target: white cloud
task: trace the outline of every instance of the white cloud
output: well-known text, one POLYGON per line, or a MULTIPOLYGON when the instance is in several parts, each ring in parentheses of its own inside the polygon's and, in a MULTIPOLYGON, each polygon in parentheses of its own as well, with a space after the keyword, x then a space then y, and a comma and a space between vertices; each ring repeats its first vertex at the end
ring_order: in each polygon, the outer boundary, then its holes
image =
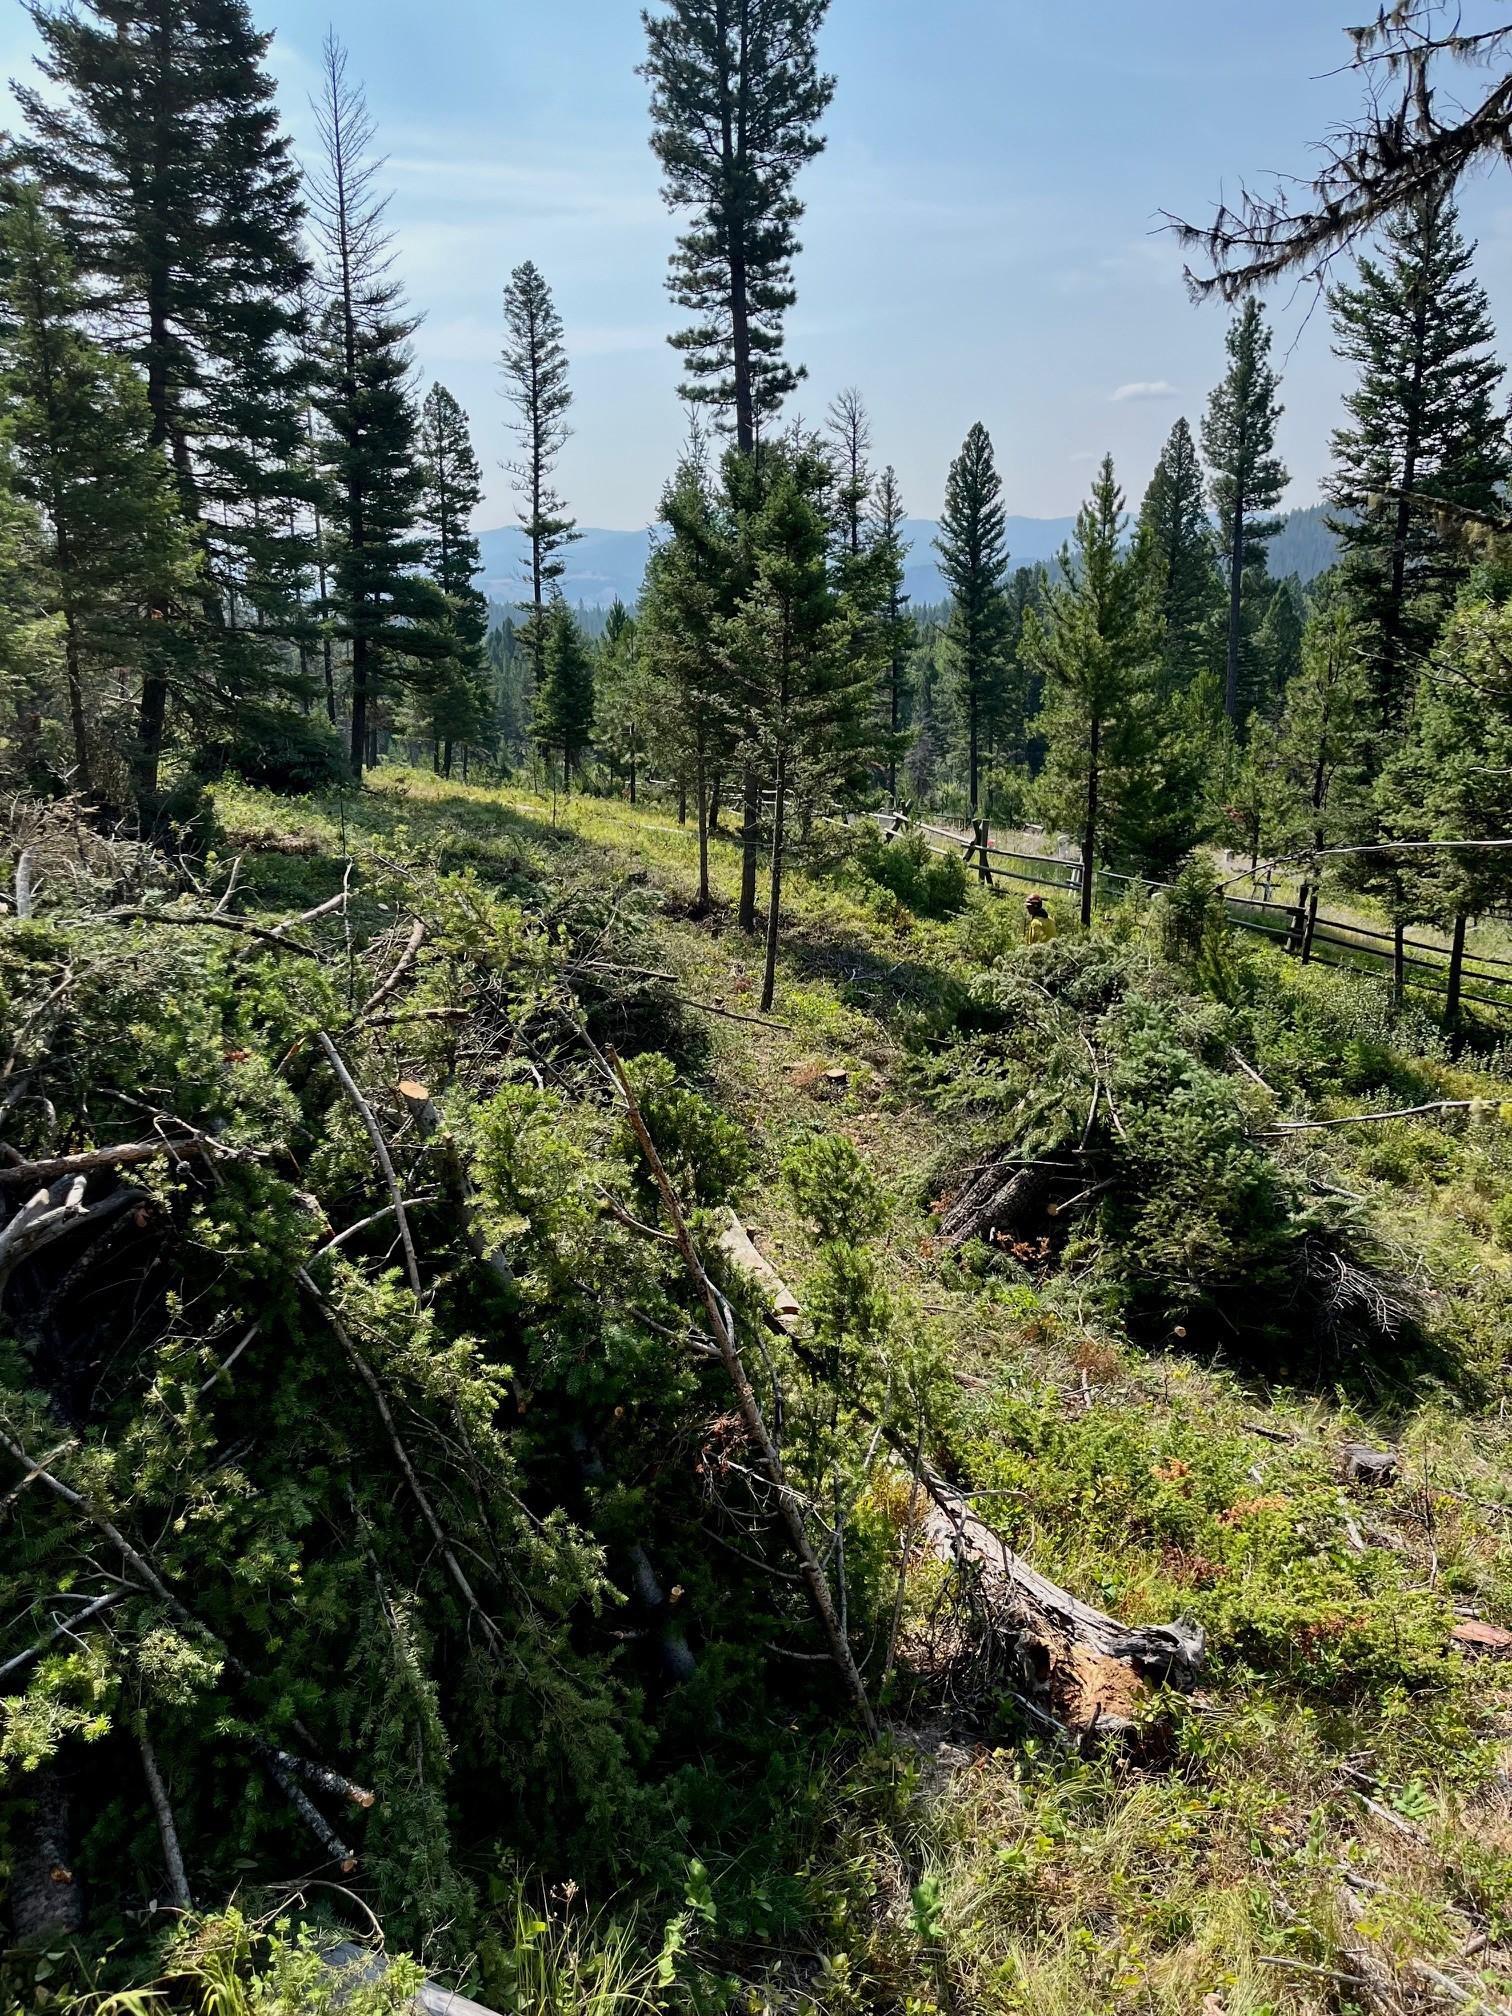
POLYGON ((1110 396, 1113 402, 1118 403, 1133 401, 1157 401, 1177 396, 1177 388, 1166 379, 1127 382, 1117 387, 1110 396))

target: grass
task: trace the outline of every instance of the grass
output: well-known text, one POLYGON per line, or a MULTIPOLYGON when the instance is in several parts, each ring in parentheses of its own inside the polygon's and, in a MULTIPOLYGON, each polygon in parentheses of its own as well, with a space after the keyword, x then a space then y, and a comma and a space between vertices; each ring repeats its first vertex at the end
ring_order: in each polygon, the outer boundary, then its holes
MULTIPOLYGON (((1436 1280, 1440 1322, 1474 1362, 1473 1397, 1431 1372, 1275 1391, 1251 1366, 1132 1346, 1074 1280, 1017 1281, 938 1263, 929 1205, 964 1137, 919 1090, 918 1059, 955 1014, 971 975, 1017 936, 1017 907, 973 886, 961 917, 930 923, 879 891, 794 870, 772 1020, 738 1020, 698 1009, 703 1085, 750 1138, 756 1163, 745 1215, 800 1297, 815 1247, 776 1171, 795 1140, 816 1129, 844 1132, 889 1194, 888 1273, 942 1339, 959 1388, 959 1459, 1013 1544, 1080 1594, 1137 1622, 1193 1614, 1209 1629, 1214 1661, 1203 1693, 1168 1703, 1146 1747, 1071 1758, 1026 1738, 1007 1698, 976 1727, 899 1728, 881 1765, 827 1782, 825 1835, 806 1867, 814 1929, 794 1950, 742 1963, 753 2009, 1030 2012, 1040 2016, 1302 2016, 1371 2006, 1365 1982, 1426 1960, 1488 2008, 1512 1996, 1512 1701, 1503 1668, 1464 1663, 1447 1637, 1458 1607, 1512 1625, 1512 1446, 1505 1346, 1512 1218, 1497 1209, 1512 1180, 1506 1130, 1414 1123, 1299 1138, 1285 1150, 1298 1168, 1370 1200, 1436 1280), (1380 1491, 1349 1483, 1338 1451, 1390 1435, 1399 1475, 1380 1491)), ((686 1001, 754 1016, 761 948, 733 926, 740 856, 728 835, 711 846, 712 909, 696 916, 696 839, 666 808, 442 782, 422 773, 379 773, 371 790, 338 803, 284 804, 231 786, 216 795, 226 847, 308 845, 312 853, 249 853, 245 886, 264 908, 292 907, 338 885, 345 852, 421 859, 540 893, 590 882, 610 905, 648 880, 661 908, 644 955, 686 1001)), ((659 1989, 616 1932, 614 1968, 520 2008, 654 2007, 659 1989)), ((1424 1051, 1400 1066, 1429 1097, 1508 1096, 1506 1085, 1435 1050, 1425 1024, 1424 1051)), ((1331 1013, 1323 974, 1285 979, 1308 1012, 1331 1013)), ((1349 1088, 1331 1077, 1314 1109, 1351 1111, 1349 1088)), ((921 1574, 912 1593, 916 1618, 932 1593, 921 1574)))

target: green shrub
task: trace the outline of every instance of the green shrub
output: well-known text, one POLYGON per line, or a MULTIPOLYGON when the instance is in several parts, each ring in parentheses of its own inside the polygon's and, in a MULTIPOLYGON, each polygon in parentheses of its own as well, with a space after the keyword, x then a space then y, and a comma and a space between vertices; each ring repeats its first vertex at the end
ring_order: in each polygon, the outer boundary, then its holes
POLYGON ((871 882, 889 891, 917 915, 936 919, 954 915, 966 906, 969 882, 963 861, 955 854, 935 855, 922 834, 915 831, 895 840, 885 841, 879 832, 869 827, 864 830, 855 855, 856 866, 871 882))
POLYGON ((248 783, 285 795, 302 795, 351 782, 348 757, 334 728, 323 715, 300 713, 291 708, 269 707, 248 711, 228 736, 202 744, 195 755, 195 775, 208 782, 233 773, 248 783))

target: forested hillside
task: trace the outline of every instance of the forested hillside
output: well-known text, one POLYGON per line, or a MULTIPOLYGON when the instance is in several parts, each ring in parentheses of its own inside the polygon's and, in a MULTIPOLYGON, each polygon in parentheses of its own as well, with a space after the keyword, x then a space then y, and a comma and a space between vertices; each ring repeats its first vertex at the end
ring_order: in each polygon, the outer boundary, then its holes
POLYGON ((264 32, 243 0, 42 0, 0 184, 0 1587, 0 1986, 16 2011, 195 2016, 757 2016, 1401 2016, 1512 2008, 1512 562, 1506 372, 1455 182, 1509 145, 1505 34, 1447 36, 1409 8, 1354 36, 1366 110, 1331 142, 1318 182, 1178 230, 1223 357, 1133 495, 1108 454, 1065 535, 1032 552, 1007 509, 1000 427, 940 445, 939 519, 917 520, 859 389, 808 394, 788 337, 805 194, 838 89, 820 58, 829 0, 658 0, 643 20, 648 133, 665 189, 685 435, 632 581, 563 490, 575 361, 544 238, 494 277, 503 402, 486 423, 413 369, 418 321, 389 224, 385 149, 348 50, 326 37, 306 159, 295 158, 264 32), (1261 289, 1287 272, 1315 281, 1352 384, 1330 437, 1327 503, 1284 520, 1283 383, 1261 289), (507 544, 479 529, 501 460, 518 506, 507 544), (1491 94, 1455 125, 1430 86, 1450 72, 1491 94))

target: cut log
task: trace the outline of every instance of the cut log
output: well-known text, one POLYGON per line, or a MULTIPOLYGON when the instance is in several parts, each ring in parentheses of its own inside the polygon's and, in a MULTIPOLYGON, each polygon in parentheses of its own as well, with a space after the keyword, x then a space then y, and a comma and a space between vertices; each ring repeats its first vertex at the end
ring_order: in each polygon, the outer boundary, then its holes
POLYGON ((792 1334, 800 1314, 800 1304, 772 1264, 756 1247, 749 1228, 744 1225, 733 1210, 727 1210, 725 1225, 718 1237, 718 1249, 736 1270, 757 1284, 769 1298, 774 1328, 792 1334))
MULTIPOLYGON (((1152 1680, 1188 1681, 1201 1667, 1205 1648, 1202 1629, 1186 1622, 1133 1628, 1073 1596, 1012 1552, 974 1510, 968 1497, 936 1472, 921 1466, 916 1474, 931 1502, 920 1520, 923 1547, 961 1573, 992 1649, 1008 1655, 1017 1692, 1037 1718, 1065 1734, 1119 1735, 1133 1728, 1152 1680)), ((768 1292, 773 1327, 793 1331, 800 1305, 732 1212, 718 1244, 732 1265, 768 1292)), ((913 1455, 890 1436, 889 1443, 912 1471, 913 1455)))
POLYGON ((1398 1474, 1397 1458, 1390 1452, 1375 1450, 1365 1445, 1346 1444, 1343 1452, 1349 1481, 1375 1488, 1383 1488, 1396 1481, 1398 1474))
POLYGON ((1151 1681, 1188 1681, 1201 1667, 1206 1645, 1201 1627, 1184 1621, 1145 1627, 1128 1626, 1065 1591, 1021 1558, 978 1516, 966 1495, 927 1467, 919 1473, 931 1503, 922 1520, 923 1545, 938 1558, 951 1562, 967 1582, 992 1645, 1008 1654, 1018 1693, 1036 1715, 1072 1735, 1118 1735, 1133 1729, 1151 1681))
POLYGON ((990 1165, 946 1212, 941 1224, 944 1249, 951 1252, 973 1239, 990 1239, 994 1234, 1013 1233, 1025 1227, 1047 1203, 1053 1171, 1037 1163, 998 1162, 990 1165))

